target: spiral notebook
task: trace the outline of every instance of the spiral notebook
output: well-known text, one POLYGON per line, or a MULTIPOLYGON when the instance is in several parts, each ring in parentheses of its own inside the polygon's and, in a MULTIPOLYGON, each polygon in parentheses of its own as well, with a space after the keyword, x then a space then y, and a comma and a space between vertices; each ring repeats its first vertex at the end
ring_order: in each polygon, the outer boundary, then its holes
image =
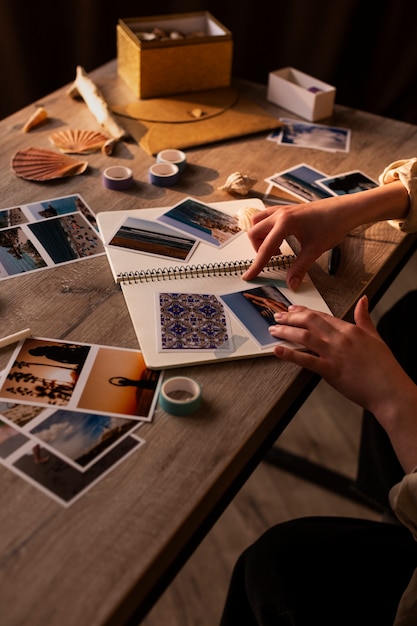
POLYGON ((173 367, 271 355, 278 340, 273 338, 268 331, 276 307, 286 307, 290 303, 301 304, 327 313, 331 312, 310 278, 306 277, 296 293, 288 289, 285 281, 287 269, 294 258, 293 252, 286 241, 281 248, 281 255, 272 259, 268 267, 253 281, 243 281, 241 276, 254 258, 254 250, 246 233, 236 228, 238 211, 249 206, 264 210, 264 205, 260 199, 240 200, 206 204, 190 198, 174 207, 102 212, 97 215, 97 222, 104 241, 109 264, 115 280, 121 287, 146 365, 150 369, 165 369, 173 367), (182 210, 184 206, 203 216, 197 226, 183 217, 182 210), (210 211, 215 213, 214 217, 221 221, 213 226, 210 211), (152 237, 158 232, 157 243, 152 237), (210 215, 204 214, 206 206, 210 215))

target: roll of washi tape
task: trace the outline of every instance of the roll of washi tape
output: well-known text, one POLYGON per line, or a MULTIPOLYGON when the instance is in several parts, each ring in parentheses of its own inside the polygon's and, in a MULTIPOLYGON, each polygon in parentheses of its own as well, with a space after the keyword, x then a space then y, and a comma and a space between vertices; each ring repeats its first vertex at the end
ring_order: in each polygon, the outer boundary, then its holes
POLYGON ((157 158, 157 162, 168 163, 172 163, 178 166, 180 173, 182 173, 186 166, 187 162, 185 153, 183 151, 176 149, 166 149, 157 153, 156 160, 157 158))
POLYGON ((178 182, 180 174, 178 166, 172 163, 154 163, 149 169, 149 179, 152 184, 159 186, 165 187, 169 187, 174 185, 178 182))
POLYGON ((168 413, 175 416, 186 416, 191 414, 197 410, 200 406, 202 397, 201 386, 191 378, 178 376, 170 378, 163 382, 159 395, 159 403, 162 409, 168 413))
POLYGON ((103 184, 106 188, 114 190, 125 190, 131 188, 133 184, 133 173, 131 169, 127 167, 121 166, 111 166, 104 170, 103 175, 103 184))

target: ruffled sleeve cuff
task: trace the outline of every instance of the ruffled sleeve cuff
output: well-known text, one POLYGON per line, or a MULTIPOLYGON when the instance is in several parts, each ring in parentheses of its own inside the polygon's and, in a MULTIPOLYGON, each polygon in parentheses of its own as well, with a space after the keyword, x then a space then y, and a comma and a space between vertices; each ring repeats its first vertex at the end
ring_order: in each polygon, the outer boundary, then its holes
POLYGON ((378 179, 381 186, 395 181, 400 180, 408 192, 410 200, 410 208, 406 218, 398 220, 389 220, 389 223, 396 228, 404 232, 417 232, 417 157, 411 159, 397 160, 387 166, 378 179))

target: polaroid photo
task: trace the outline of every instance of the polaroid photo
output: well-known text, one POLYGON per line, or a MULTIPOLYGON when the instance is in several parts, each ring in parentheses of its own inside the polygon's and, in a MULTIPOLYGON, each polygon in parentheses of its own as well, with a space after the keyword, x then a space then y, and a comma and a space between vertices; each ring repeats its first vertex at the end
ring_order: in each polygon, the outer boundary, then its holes
POLYGON ((64 409, 59 409, 55 411, 45 411, 45 415, 41 421, 31 427, 29 431, 38 443, 61 458, 80 471, 86 471, 123 439, 139 426, 136 420, 108 415, 101 415, 93 413, 72 411, 64 409))
POLYGON ((41 446, 55 454, 80 471, 85 471, 106 454, 125 437, 130 434, 142 424, 132 419, 88 413, 84 413, 62 409, 54 410, 41 408, 28 424, 18 425, 15 421, 20 413, 6 412, 0 418, 0 458, 6 458, 25 443, 32 440, 34 445, 41 446))
POLYGON ((313 168, 306 164, 302 163, 293 167, 275 174, 265 179, 265 182, 269 183, 270 189, 275 186, 304 201, 313 201, 334 195, 317 184, 318 180, 325 178, 326 175, 322 172, 313 168))
POLYGON ((98 232, 99 231, 95 215, 82 197, 78 194, 74 194, 45 200, 0 210, 0 229, 7 228, 23 224, 41 221, 43 220, 73 213, 82 213, 91 226, 98 232))
POLYGON ((355 170, 336 175, 337 176, 323 178, 316 181, 324 190, 335 196, 345 195, 378 187, 378 182, 372 179, 362 172, 358 170, 355 170))
POLYGON ((129 435, 120 441, 93 465, 85 471, 80 471, 46 448, 32 440, 21 446, 5 459, 0 458, 1 463, 10 470, 24 479, 30 484, 63 506, 68 507, 76 501, 135 451, 142 447, 145 441, 136 435, 129 435))
POLYGON ((151 421, 158 395, 161 379, 161 372, 149 370, 146 366, 141 352, 137 350, 125 349, 91 344, 73 343, 41 338, 29 338, 17 346, 9 366, 5 371, 0 388, 0 401, 48 407, 55 406, 75 411, 129 418, 141 421, 151 421))
POLYGON ((232 336, 227 312, 223 304, 215 295, 209 294, 179 293, 156 293, 157 320, 159 320, 157 331, 158 343, 158 351, 160 352, 233 351, 232 336))
POLYGON ((276 324, 274 317, 274 313, 281 311, 286 311, 291 302, 277 286, 273 285, 267 285, 219 296, 241 324, 261 348, 269 347, 281 342, 279 339, 272 337, 268 329, 272 325, 276 324))
POLYGON ((275 142, 279 142, 278 141, 282 133, 282 127, 278 127, 270 132, 267 136, 267 140, 275 142))
POLYGON ((348 129, 317 124, 286 118, 280 118, 284 125, 276 142, 289 146, 310 148, 334 152, 349 152, 350 148, 351 131, 348 129))
POLYGON ((62 264, 81 260, 88 257, 106 254, 98 229, 95 216, 91 210, 79 195, 72 195, 0 210, 0 280, 62 264))
POLYGON ((191 198, 187 198, 157 218, 159 221, 179 229, 204 242, 220 249, 242 233, 238 225, 238 217, 234 215, 233 216, 199 202, 191 198))
POLYGON ((186 236, 179 231, 169 227, 159 222, 130 217, 127 217, 122 223, 111 237, 107 243, 109 246, 122 248, 139 253, 186 262, 190 259, 198 243, 194 237, 186 236))

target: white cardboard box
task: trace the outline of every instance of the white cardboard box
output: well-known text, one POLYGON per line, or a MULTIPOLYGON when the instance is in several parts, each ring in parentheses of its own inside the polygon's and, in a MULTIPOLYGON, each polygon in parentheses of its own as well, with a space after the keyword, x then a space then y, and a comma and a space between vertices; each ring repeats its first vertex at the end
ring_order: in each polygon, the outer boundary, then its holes
POLYGON ((267 96, 267 100, 310 121, 316 121, 331 116, 333 109, 336 91, 334 87, 291 67, 287 67, 269 73, 267 96))

